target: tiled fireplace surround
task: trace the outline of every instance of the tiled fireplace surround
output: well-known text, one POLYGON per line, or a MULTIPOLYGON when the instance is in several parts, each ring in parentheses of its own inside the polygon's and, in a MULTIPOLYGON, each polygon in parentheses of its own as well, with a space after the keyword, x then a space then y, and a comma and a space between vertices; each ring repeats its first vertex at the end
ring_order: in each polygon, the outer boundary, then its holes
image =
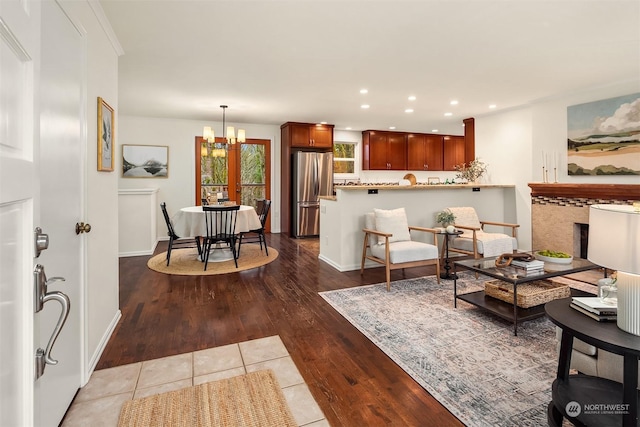
POLYGON ((532 246, 534 250, 545 249, 559 250, 579 257, 581 245, 581 224, 589 224, 589 207, 594 204, 623 204, 630 205, 640 200, 640 185, 628 184, 554 184, 530 183, 532 202, 532 246))

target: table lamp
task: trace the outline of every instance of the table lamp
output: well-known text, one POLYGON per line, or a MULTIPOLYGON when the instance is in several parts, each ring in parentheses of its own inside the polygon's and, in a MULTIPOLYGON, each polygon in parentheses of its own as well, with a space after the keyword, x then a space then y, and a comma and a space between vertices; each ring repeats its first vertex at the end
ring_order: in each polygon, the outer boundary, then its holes
POLYGON ((617 324, 619 328, 634 335, 640 335, 640 210, 628 205, 604 205, 591 205, 589 212, 588 260, 603 267, 617 271, 618 302, 617 317, 617 324))

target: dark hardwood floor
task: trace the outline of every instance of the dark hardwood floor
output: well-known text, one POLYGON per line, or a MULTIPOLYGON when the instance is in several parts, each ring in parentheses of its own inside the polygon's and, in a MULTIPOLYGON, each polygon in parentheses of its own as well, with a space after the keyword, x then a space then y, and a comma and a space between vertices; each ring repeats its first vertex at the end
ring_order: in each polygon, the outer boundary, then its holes
MULTIPOLYGON (((463 425, 397 365, 321 298, 317 292, 383 282, 384 269, 367 269, 362 277, 358 271, 341 273, 318 259, 318 239, 291 239, 284 235, 272 234, 267 236, 268 244, 279 252, 278 260, 261 268, 232 274, 212 276, 170 276, 149 270, 146 265, 148 257, 120 258, 120 305, 122 317, 97 366, 100 369, 279 334, 331 426, 459 426, 463 425)), ((392 272, 392 280, 433 274, 432 268, 414 268, 392 272)), ((158 245, 157 253, 166 251, 166 241, 158 245)))

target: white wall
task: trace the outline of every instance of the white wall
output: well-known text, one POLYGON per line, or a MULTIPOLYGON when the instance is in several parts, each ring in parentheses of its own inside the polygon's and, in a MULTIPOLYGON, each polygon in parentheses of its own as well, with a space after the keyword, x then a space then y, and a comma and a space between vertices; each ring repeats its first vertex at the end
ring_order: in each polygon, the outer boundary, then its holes
MULTIPOLYGON (((518 222, 521 226, 519 233, 520 248, 529 247, 531 243, 531 219, 530 182, 542 182, 542 152, 558 154, 558 183, 605 183, 636 184, 640 183, 640 176, 569 176, 567 172, 567 106, 640 92, 640 79, 637 81, 608 86, 540 101, 521 108, 475 118, 476 148, 476 156, 488 164, 488 173, 484 182, 495 184, 516 184, 516 203, 518 222)), ((554 181, 553 170, 547 175, 550 181, 554 181)))
POLYGON ((66 12, 86 30, 87 118, 86 140, 87 166, 86 182, 87 186, 85 221, 92 225, 92 231, 87 235, 86 305, 85 341, 87 375, 93 370, 120 315, 119 308, 118 222, 117 172, 97 172, 97 97, 101 97, 113 107, 116 113, 115 128, 115 143, 118 144, 118 57, 117 46, 113 45, 97 16, 101 11, 99 4, 93 1, 61 0, 60 2, 66 12))
POLYGON ((487 117, 481 120, 476 120, 475 126, 476 144, 476 156, 487 164, 487 173, 482 182, 496 184, 512 184, 516 186, 514 196, 517 215, 517 222, 520 226, 518 233, 518 243, 520 249, 531 249, 531 223, 530 190, 527 185, 531 180, 531 165, 532 136, 531 111, 527 108, 509 111, 495 116, 487 117))
MULTIPOLYGON (((217 133, 222 134, 222 122, 141 117, 137 116, 119 116, 119 147, 124 144, 169 146, 169 169, 167 178, 122 178, 122 154, 121 147, 115 155, 119 189, 158 188, 157 203, 166 202, 169 215, 171 216, 182 207, 195 205, 195 137, 202 135, 203 126, 212 126, 217 133)), ((271 140, 271 198, 273 202, 270 214, 272 232, 280 232, 280 125, 268 125, 242 124, 227 122, 227 125, 245 129, 247 138, 267 139, 271 140)), ((167 237, 167 230, 158 205, 157 214, 157 234, 159 240, 167 237)))
MULTIPOLYGON (((558 182, 571 183, 597 183, 608 184, 612 183, 627 184, 640 184, 640 177, 636 175, 622 176, 569 176, 567 172, 567 107, 574 105, 606 99, 640 92, 640 76, 637 81, 603 87, 548 100, 537 103, 532 106, 533 122, 533 163, 534 169, 533 182, 542 182, 542 151, 549 152, 557 152, 559 156, 558 182)), ((550 174, 549 180, 553 181, 550 174)))

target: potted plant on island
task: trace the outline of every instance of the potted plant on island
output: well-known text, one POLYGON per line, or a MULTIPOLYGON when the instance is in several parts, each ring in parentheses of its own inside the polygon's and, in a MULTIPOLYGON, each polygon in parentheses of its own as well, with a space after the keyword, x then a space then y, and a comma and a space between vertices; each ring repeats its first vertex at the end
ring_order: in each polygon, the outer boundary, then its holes
POLYGON ((467 183, 476 183, 482 176, 487 170, 487 165, 483 162, 477 158, 470 162, 468 166, 465 162, 460 165, 455 165, 454 167, 457 172, 456 177, 467 181, 467 183))

